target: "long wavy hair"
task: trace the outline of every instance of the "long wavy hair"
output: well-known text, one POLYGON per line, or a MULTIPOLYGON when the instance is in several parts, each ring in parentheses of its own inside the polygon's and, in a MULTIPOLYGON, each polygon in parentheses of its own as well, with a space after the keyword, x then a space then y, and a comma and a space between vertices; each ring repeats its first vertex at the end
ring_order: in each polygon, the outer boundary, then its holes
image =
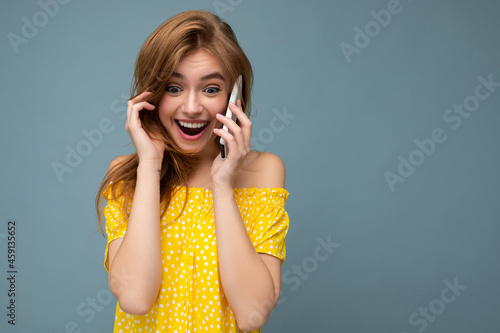
MULTIPOLYGON (((162 24, 148 37, 139 53, 136 61, 131 95, 132 99, 146 90, 154 91, 146 100, 155 106, 154 111, 140 112, 140 118, 143 130, 152 138, 162 138, 165 148, 162 164, 160 183, 160 200, 168 205, 175 185, 187 185, 188 180, 194 171, 197 159, 194 153, 187 153, 180 150, 162 124, 157 110, 169 79, 183 58, 192 54, 198 50, 203 49, 207 51, 219 61, 229 76, 230 87, 236 82, 237 77, 241 74, 243 79, 241 101, 244 112, 250 117, 251 95, 251 90, 253 82, 253 74, 250 62, 241 48, 231 27, 217 16, 207 11, 187 11, 174 16, 162 24)), ((98 223, 98 228, 104 236, 103 223, 103 193, 109 186, 114 200, 122 195, 124 199, 123 209, 124 217, 128 215, 127 208, 133 197, 135 190, 139 160, 137 153, 125 157, 120 163, 109 169, 101 183, 95 201, 98 223)), ((214 143, 220 146, 219 137, 215 136, 214 143)))

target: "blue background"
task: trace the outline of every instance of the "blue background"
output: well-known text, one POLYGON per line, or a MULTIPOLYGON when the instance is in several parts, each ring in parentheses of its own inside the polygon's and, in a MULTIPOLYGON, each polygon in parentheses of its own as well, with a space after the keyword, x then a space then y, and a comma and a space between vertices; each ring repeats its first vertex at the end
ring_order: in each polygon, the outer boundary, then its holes
POLYGON ((472 101, 481 77, 500 83, 500 5, 497 1, 401 0, 399 7, 394 0, 327 1, 243 0, 198 1, 69 1, 50 16, 36 0, 3 2, 0 14, 1 173, 0 254, 1 332, 111 332, 116 301, 110 298, 103 264, 105 240, 95 229, 94 196, 111 159, 134 150, 124 127, 125 104, 129 96, 135 58, 143 42, 163 21, 182 11, 202 8, 219 14, 233 27, 255 70, 253 146, 280 155, 287 168, 287 188, 291 195, 286 204, 291 219, 280 301, 263 332, 500 332, 500 228, 499 125, 500 87, 478 88, 484 96, 455 130, 450 119, 453 106, 472 101), (7 325, 7 223, 11 219, 17 220, 16 326, 7 325), (39 23, 36 32, 25 27, 26 41, 16 46, 10 40, 14 34, 22 38, 25 21, 39 23), (108 131, 91 143, 84 133, 98 128, 104 121, 108 131), (79 149, 87 155, 67 166, 68 151, 79 149), (430 144, 433 129, 440 128, 445 142, 430 144), (69 168, 58 177, 53 165, 59 163, 69 168), (319 245, 328 241, 335 243, 329 253, 319 245), (427 142, 427 155, 414 141, 427 142), (400 177, 391 187, 387 173, 400 177), (446 284, 462 285, 454 293, 446 284), (401 159, 417 165, 409 169, 401 159), (382 16, 389 6, 394 14, 382 16))

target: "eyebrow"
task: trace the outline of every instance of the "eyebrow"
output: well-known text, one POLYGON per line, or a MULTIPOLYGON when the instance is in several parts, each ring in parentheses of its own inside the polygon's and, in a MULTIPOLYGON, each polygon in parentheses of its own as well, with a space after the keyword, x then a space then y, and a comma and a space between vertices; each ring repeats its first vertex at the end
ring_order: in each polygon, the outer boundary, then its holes
POLYGON ((223 81, 225 81, 225 79, 220 73, 216 72, 205 75, 201 79, 202 81, 210 79, 217 78, 223 81))
MULTIPOLYGON (((201 77, 201 81, 209 80, 210 79, 217 78, 223 81, 226 81, 224 77, 218 72, 214 72, 209 74, 208 74, 201 77)), ((175 72, 172 73, 172 77, 180 78, 181 79, 185 79, 185 78, 181 73, 173 71, 175 72)))

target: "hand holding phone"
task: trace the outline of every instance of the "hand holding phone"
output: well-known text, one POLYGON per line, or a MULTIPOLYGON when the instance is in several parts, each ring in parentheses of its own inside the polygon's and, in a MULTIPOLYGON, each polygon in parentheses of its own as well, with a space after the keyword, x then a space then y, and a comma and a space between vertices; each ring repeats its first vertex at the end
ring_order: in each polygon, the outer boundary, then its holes
MULTIPOLYGON (((232 103, 236 104, 236 101, 241 98, 241 96, 242 76, 240 75, 236 81, 234 85, 229 99, 229 103, 232 103)), ((221 157, 223 160, 227 157, 228 153, 228 148, 226 143, 224 139, 221 136, 220 141, 220 142, 222 146, 221 151, 221 157)), ((228 103, 228 105, 226 113, 226 117, 228 117, 232 119, 232 120, 236 122, 237 121, 237 117, 231 111, 228 103)), ((226 125, 223 125, 223 130, 225 130, 232 134, 232 132, 228 129, 226 125)))

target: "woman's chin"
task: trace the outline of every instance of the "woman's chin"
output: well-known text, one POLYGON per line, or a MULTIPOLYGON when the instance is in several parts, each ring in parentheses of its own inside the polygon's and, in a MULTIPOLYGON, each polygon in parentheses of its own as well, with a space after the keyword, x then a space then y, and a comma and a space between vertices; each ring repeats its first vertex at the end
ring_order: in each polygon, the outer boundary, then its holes
POLYGON ((216 155, 218 151, 217 147, 214 141, 213 141, 203 144, 199 143, 195 145, 188 145, 182 144, 178 145, 182 152, 190 154, 192 154, 200 156, 216 156, 216 155))

